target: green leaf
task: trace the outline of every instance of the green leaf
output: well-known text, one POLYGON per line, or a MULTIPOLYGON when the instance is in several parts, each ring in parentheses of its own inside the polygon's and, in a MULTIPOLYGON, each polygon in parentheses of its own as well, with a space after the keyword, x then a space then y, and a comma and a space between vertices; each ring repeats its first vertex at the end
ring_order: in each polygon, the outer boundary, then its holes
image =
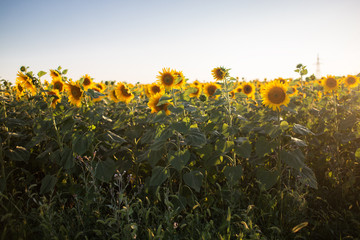
POLYGON ((169 157, 169 161, 172 166, 177 170, 180 172, 186 165, 190 159, 190 153, 186 148, 186 150, 174 152, 174 154, 169 157))
POLYGON ((275 185, 279 178, 279 173, 276 171, 270 171, 263 168, 259 168, 256 173, 256 176, 259 181, 264 185, 265 189, 265 190, 269 190, 271 188, 275 185))
POLYGON ((357 119, 355 115, 351 115, 349 116, 345 119, 340 122, 339 127, 340 130, 344 130, 349 128, 351 129, 354 125, 356 123, 357 119))
POLYGON ((206 144, 206 138, 204 134, 197 128, 190 128, 186 135, 185 136, 185 141, 188 145, 196 147, 200 147, 206 144))
POLYGON ((186 173, 183 175, 183 179, 185 183, 186 184, 192 188, 197 192, 200 192, 200 189, 202 184, 203 174, 199 171, 195 171, 197 170, 186 173))
POLYGON ((358 159, 360 159, 360 148, 357 148, 357 149, 355 153, 355 157, 358 159))
POLYGON ((117 168, 116 164, 112 159, 108 158, 104 161, 99 161, 96 166, 95 171, 95 177, 100 180, 104 182, 109 182, 112 178, 117 168))
POLYGON ((305 166, 305 165, 304 161, 305 157, 300 149, 296 149, 296 150, 290 152, 283 150, 280 153, 280 157, 283 162, 289 166, 299 171, 305 166))
POLYGON ((236 165, 238 166, 226 166, 224 172, 224 174, 227 179, 232 185, 239 181, 243 173, 243 171, 241 165, 236 165))
POLYGON ((21 146, 16 146, 16 148, 14 150, 10 149, 5 152, 6 155, 10 160, 15 161, 22 161, 28 163, 28 162, 30 155, 29 151, 25 148, 21 146))
POLYGON ((85 93, 87 95, 91 97, 92 99, 97 98, 104 96, 107 96, 104 94, 99 92, 92 89, 88 89, 85 93))
POLYGON ((305 166, 299 172, 300 179, 299 177, 299 179, 301 182, 315 189, 318 189, 318 184, 314 173, 309 167, 305 166))
POLYGON ((314 135, 314 133, 304 126, 303 126, 299 124, 294 124, 293 129, 294 132, 302 135, 306 135, 310 134, 314 135))
POLYGON ((44 194, 53 190, 56 184, 57 180, 56 176, 51 175, 47 175, 42 179, 41 183, 40 192, 40 194, 44 194))
POLYGON ((181 105, 177 107, 176 107, 171 104, 168 106, 168 110, 173 113, 175 114, 179 114, 184 112, 184 107, 185 106, 181 105))
POLYGON ((293 137, 291 137, 291 141, 293 142, 298 146, 302 147, 306 147, 307 145, 303 140, 293 137))
POLYGON ((261 136, 261 138, 260 136, 256 142, 255 147, 257 149, 255 149, 257 156, 261 157, 268 153, 270 153, 272 149, 272 145, 266 138, 261 136))
POLYGON ((164 104, 169 103, 172 98, 171 96, 164 94, 159 100, 158 104, 155 106, 160 106, 164 104))
POLYGON ((62 152, 60 152, 60 165, 64 167, 64 169, 71 169, 75 164, 74 159, 73 152, 69 147, 65 146, 62 152))
POLYGON ((236 147, 235 146, 235 150, 236 154, 240 156, 241 157, 245 158, 249 158, 251 154, 252 150, 252 145, 248 142, 250 141, 244 141, 242 144, 236 147))
POLYGON ((182 134, 186 134, 188 131, 190 127, 189 125, 184 122, 176 122, 172 124, 171 127, 173 129, 182 134))
POLYGON ((170 171, 166 168, 159 166, 155 166, 152 171, 152 175, 150 181, 150 186, 156 186, 156 187, 161 185, 170 175, 170 171))
POLYGON ((64 69, 62 72, 63 76, 65 74, 67 74, 68 70, 69 69, 64 69))
POLYGON ((45 75, 47 73, 43 71, 39 71, 37 75, 38 75, 39 78, 45 75))
POLYGON ((79 155, 82 155, 88 151, 90 146, 92 142, 93 137, 93 133, 92 132, 88 132, 84 134, 78 134, 76 133, 73 141, 72 146, 73 151, 79 155))

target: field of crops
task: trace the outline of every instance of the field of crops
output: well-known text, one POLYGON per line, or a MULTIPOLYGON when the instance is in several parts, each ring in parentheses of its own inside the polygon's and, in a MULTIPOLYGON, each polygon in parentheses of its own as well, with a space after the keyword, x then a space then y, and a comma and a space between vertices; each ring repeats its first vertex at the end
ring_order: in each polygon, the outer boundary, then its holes
POLYGON ((214 80, 210 82, 189 81, 181 71, 165 68, 160 71, 152 84, 129 84, 121 82, 97 81, 86 74, 80 80, 72 80, 61 67, 49 71, 51 80, 44 80, 45 72, 33 73, 28 67, 21 67, 14 84, 2 79, 0 97, 0 175, 0 239, 358 239, 360 234, 360 103, 359 76, 327 76, 317 80, 314 76, 307 77, 306 67, 300 64, 294 70, 299 73, 299 79, 283 79, 243 81, 231 76, 231 70, 221 67, 212 69, 214 80))

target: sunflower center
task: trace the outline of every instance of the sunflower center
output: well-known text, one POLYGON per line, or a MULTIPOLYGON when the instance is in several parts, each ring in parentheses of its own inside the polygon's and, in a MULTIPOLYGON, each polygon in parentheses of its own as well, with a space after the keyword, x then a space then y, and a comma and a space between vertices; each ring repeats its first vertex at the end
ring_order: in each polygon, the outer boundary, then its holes
POLYGON ((18 89, 21 93, 23 91, 23 87, 19 84, 18 85, 18 89))
POLYGON ((74 99, 79 100, 82 95, 82 93, 79 87, 75 86, 71 86, 71 95, 72 95, 74 99))
POLYGON ((61 92, 63 88, 63 84, 62 83, 58 81, 59 82, 55 82, 54 85, 54 89, 56 89, 60 91, 61 92))
POLYGON ((326 86, 330 88, 333 88, 337 86, 337 81, 333 78, 328 78, 326 81, 326 86))
POLYGON ((214 95, 215 92, 217 88, 218 87, 212 85, 208 87, 207 90, 210 96, 214 95))
POLYGON ((91 82, 89 78, 85 78, 83 82, 83 86, 84 84, 86 86, 91 84, 91 82))
POLYGON ((285 80, 283 78, 282 80, 281 78, 280 83, 285 84, 285 80))
POLYGON ((159 90, 161 90, 159 86, 152 86, 151 91, 155 94, 159 92, 161 91, 159 90))
POLYGON ((268 98, 271 103, 276 104, 280 104, 284 102, 286 97, 286 94, 284 90, 280 87, 274 87, 269 91, 268 96, 268 98))
POLYGON ((351 77, 347 78, 347 83, 351 85, 355 83, 356 83, 356 81, 354 77, 351 77))
POLYGON ((244 89, 244 93, 246 94, 250 94, 252 91, 252 87, 249 85, 245 85, 243 89, 244 89))
POLYGON ((235 90, 239 93, 241 93, 242 92, 242 88, 238 88, 235 90))
POLYGON ((171 86, 173 84, 174 80, 174 77, 170 74, 168 73, 163 76, 163 81, 164 85, 169 86, 171 86))
POLYGON ((129 93, 129 89, 127 89, 123 84, 121 87, 121 91, 122 95, 126 97, 130 97, 132 95, 129 93))

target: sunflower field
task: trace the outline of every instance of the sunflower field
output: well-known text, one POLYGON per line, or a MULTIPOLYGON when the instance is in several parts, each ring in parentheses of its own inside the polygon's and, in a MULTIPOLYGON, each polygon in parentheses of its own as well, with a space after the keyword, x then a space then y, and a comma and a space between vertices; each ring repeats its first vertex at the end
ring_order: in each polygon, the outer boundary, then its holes
POLYGON ((209 82, 189 81, 181 71, 165 67, 157 74, 157 81, 151 84, 133 84, 111 81, 97 81, 87 74, 77 81, 67 77, 67 70, 60 68, 34 73, 27 67, 20 67, 15 83, 1 79, 0 92, 0 239, 359 239, 360 233, 360 75, 308 77, 306 67, 300 64, 294 70, 300 74, 298 79, 283 79, 243 81, 231 76, 230 68, 217 67, 212 70, 214 80, 209 82), (48 81, 43 79, 48 72, 52 78, 48 81))

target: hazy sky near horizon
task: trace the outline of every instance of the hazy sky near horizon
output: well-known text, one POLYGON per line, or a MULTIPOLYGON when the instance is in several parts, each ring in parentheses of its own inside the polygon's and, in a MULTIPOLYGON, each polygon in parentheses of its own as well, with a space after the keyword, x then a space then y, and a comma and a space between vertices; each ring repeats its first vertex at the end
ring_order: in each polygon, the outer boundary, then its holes
MULTIPOLYGON (((225 0, 221 1, 179 0, 65 0, 61 1, 49 0, 1 0, 0 5, 0 77, 14 82, 18 70, 23 64, 36 73, 41 70, 47 71, 61 66, 69 70, 67 76, 76 80, 88 73, 95 81, 108 80, 124 81, 130 83, 150 83, 156 81, 156 77, 163 67, 168 67, 183 71, 188 80, 212 81, 211 69, 220 65, 231 69, 229 75, 249 80, 282 77, 298 77, 294 70, 297 64, 301 63, 307 66, 310 74, 316 73, 316 58, 319 53, 321 75, 343 75, 360 73, 360 0, 304 0, 300 1, 278 0, 225 0)), ((50 80, 49 74, 42 78, 50 80)))

